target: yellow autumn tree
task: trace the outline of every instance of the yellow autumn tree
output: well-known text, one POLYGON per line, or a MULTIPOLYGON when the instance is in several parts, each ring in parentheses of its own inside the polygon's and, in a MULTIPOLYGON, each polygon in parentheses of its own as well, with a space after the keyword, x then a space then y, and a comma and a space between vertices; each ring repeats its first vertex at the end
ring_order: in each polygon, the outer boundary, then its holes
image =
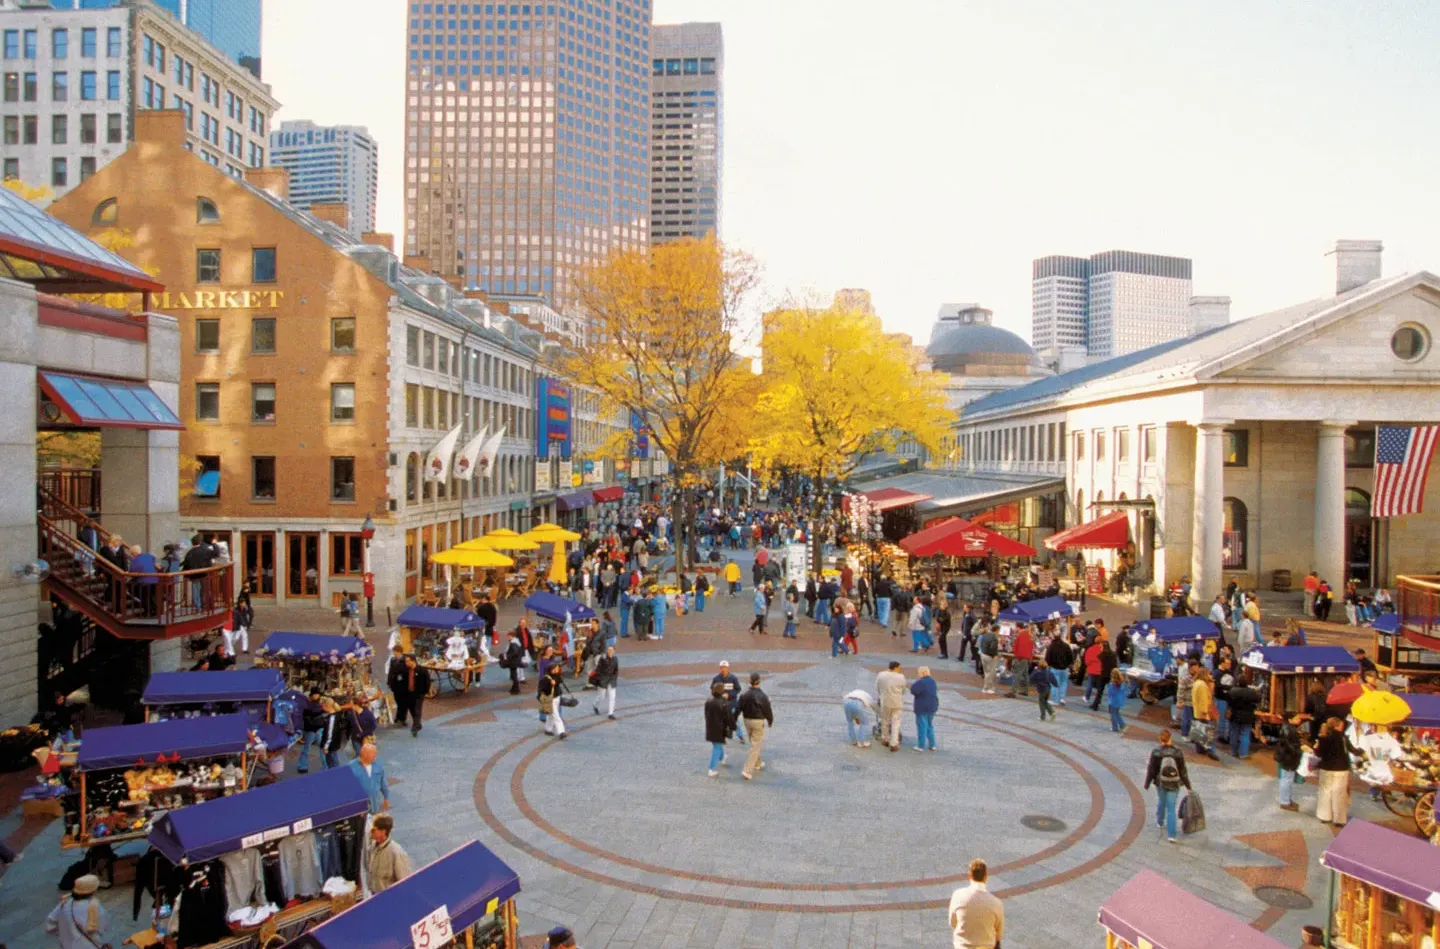
MULTIPOLYGON (((939 375, 921 369, 905 338, 885 333, 877 316, 834 305, 826 309, 800 308, 775 311, 764 317, 762 344, 762 388, 754 412, 751 448, 755 462, 768 472, 784 466, 808 475, 814 484, 812 524, 821 516, 827 483, 846 480, 866 454, 893 450, 902 438, 912 439, 926 450, 937 451, 955 417, 947 407, 939 375)), ((819 570, 819 532, 812 531, 812 567, 819 570)))
MULTIPOLYGON (((656 245, 647 251, 616 252, 581 275, 578 297, 588 323, 588 349, 567 359, 563 369, 575 382, 600 392, 603 398, 628 410, 648 427, 651 444, 662 451, 671 464, 677 483, 688 489, 674 492, 671 521, 694 536, 695 486, 714 451, 709 441, 721 432, 726 411, 734 410, 752 379, 747 361, 734 354, 742 328, 741 307, 758 282, 758 264, 748 255, 726 248, 712 239, 689 239, 656 245)), ((677 544, 677 560, 682 566, 690 552, 677 544)))

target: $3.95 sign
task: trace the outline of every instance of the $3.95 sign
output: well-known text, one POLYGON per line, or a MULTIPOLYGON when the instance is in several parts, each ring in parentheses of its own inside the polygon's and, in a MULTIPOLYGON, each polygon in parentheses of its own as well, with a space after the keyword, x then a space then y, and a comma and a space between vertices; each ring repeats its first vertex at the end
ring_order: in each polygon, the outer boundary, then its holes
POLYGON ((447 906, 442 905, 411 926, 412 942, 414 949, 438 949, 451 941, 454 936, 447 906))

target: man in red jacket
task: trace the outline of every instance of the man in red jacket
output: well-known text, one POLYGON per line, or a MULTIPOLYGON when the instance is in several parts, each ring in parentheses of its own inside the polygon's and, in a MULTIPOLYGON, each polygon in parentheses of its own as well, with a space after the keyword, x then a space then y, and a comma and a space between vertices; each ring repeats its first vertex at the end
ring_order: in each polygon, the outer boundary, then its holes
POLYGON ((1028 696, 1030 692, 1029 673, 1034 657, 1034 641, 1029 626, 1020 626, 1012 639, 1012 669, 1013 677, 1011 689, 1007 694, 1009 697, 1028 696))

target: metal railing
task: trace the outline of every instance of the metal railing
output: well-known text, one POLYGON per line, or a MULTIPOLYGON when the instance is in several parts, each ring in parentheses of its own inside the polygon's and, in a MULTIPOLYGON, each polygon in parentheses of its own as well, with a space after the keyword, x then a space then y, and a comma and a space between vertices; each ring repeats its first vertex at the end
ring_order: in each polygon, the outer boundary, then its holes
POLYGON ((68 506, 83 512, 98 512, 102 511, 101 473, 99 469, 55 468, 42 468, 38 473, 38 483, 41 490, 68 506))
POLYGON ((1402 627, 1428 637, 1440 637, 1440 576, 1402 576, 1398 577, 1398 588, 1396 598, 1396 607, 1399 614, 1402 627))

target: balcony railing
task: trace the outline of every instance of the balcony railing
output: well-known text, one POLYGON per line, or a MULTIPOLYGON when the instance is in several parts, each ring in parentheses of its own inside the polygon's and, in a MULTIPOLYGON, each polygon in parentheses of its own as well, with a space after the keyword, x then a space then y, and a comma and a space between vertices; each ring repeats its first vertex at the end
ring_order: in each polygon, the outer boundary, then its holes
POLYGON ((41 468, 38 474, 38 484, 42 490, 69 507, 90 514, 97 514, 102 510, 101 473, 99 469, 53 468, 41 468))

